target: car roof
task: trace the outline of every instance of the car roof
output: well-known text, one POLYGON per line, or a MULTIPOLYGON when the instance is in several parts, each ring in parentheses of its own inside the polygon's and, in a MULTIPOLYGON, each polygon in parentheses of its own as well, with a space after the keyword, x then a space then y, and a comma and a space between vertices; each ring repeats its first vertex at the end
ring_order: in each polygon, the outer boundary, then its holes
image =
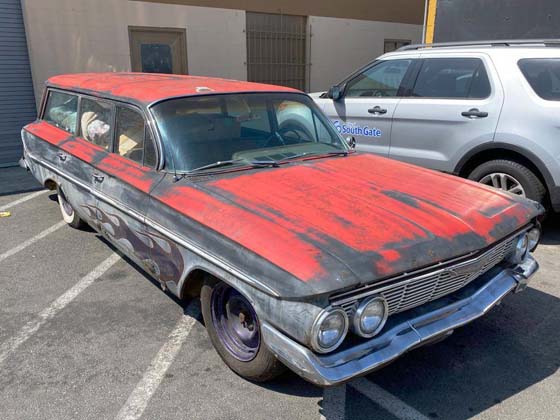
POLYGON ((477 45, 471 46, 446 46, 434 48, 426 47, 422 47, 417 49, 399 50, 389 52, 377 58, 380 59, 386 59, 392 57, 406 56, 407 57, 413 56, 420 57, 426 54, 434 54, 449 55, 461 53, 483 53, 489 55, 503 55, 520 56, 543 55, 548 56, 552 55, 556 56, 560 55, 560 48, 556 48, 548 46, 542 46, 538 45, 532 46, 499 46, 477 45))
POLYGON ((301 91, 287 87, 219 78, 169 74, 113 72, 115 73, 89 73, 67 74, 52 77, 47 80, 47 86, 68 90, 72 90, 108 98, 114 98, 139 104, 146 105, 166 99, 176 97, 228 93, 275 92, 290 92, 301 93, 301 91))

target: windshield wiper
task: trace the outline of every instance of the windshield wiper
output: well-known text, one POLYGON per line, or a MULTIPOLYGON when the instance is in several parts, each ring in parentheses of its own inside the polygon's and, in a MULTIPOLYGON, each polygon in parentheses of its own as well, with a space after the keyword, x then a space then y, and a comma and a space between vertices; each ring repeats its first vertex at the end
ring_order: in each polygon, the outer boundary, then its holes
POLYGON ((278 162, 282 162, 300 158, 302 157, 311 156, 317 157, 328 156, 346 156, 350 153, 349 152, 345 150, 339 150, 341 151, 323 152, 305 152, 286 157, 279 160, 278 161, 278 162))
POLYGON ((234 160, 219 161, 196 168, 193 169, 188 172, 190 173, 197 172, 209 169, 222 167, 224 166, 228 166, 239 162, 243 162, 243 160, 241 159, 232 159, 234 160))

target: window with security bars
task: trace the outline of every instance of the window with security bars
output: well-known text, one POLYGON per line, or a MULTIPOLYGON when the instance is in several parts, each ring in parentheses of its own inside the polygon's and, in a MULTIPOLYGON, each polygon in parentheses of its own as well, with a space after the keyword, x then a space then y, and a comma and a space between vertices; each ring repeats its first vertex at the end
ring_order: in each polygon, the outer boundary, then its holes
POLYGON ((247 72, 249 81, 274 84, 292 87, 302 90, 306 89, 306 16, 301 16, 246 12, 247 54, 247 72))

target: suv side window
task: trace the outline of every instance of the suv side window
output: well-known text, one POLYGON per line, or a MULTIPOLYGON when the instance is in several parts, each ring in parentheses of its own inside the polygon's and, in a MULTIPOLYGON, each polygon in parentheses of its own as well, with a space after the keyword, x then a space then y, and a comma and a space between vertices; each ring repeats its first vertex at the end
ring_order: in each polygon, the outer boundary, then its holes
POLYGON ((458 98, 481 99, 488 97, 491 92, 490 85, 483 61, 478 58, 428 58, 423 60, 423 63, 418 75, 412 94, 413 97, 432 98, 445 98, 454 99, 458 98))
POLYGON ((116 153, 137 163, 144 166, 155 167, 156 163, 156 154, 153 142, 141 113, 128 107, 117 106, 116 123, 116 153))
POLYGON ((369 68, 348 82, 345 91, 345 97, 396 97, 400 86, 406 73, 412 62, 410 59, 402 59, 398 60, 392 60, 382 61, 369 68))
POLYGON ((113 121, 113 106, 109 103, 88 98, 82 97, 80 104, 80 131, 81 135, 85 140, 102 147, 107 150, 111 150, 112 129, 113 121))
POLYGON ((523 59, 519 60, 518 65, 521 71, 537 95, 546 100, 560 101, 560 59, 556 58, 532 58, 530 59, 523 59))
POLYGON ((56 126, 73 134, 76 134, 76 119, 78 108, 78 96, 70 94, 54 91, 49 91, 43 116, 43 120, 48 122, 56 126))

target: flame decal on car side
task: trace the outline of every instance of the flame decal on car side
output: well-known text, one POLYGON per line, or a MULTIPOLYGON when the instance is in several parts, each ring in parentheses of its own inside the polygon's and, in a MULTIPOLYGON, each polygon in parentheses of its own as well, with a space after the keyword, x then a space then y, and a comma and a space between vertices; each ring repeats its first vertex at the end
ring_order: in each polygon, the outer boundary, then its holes
POLYGON ((184 268, 184 261, 178 246, 173 242, 155 232, 143 232, 131 229, 124 220, 123 218, 115 214, 106 212, 95 206, 87 205, 81 205, 89 214, 90 218, 98 220, 101 223, 102 231, 109 239, 126 249, 140 259, 144 265, 160 282, 164 283, 172 281, 178 283, 182 275, 184 268))

